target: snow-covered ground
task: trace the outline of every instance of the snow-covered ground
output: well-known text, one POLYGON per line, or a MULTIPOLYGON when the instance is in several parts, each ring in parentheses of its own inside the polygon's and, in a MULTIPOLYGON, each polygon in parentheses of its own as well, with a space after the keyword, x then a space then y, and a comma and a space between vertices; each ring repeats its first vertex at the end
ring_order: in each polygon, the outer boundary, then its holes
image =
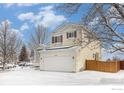
POLYGON ((18 67, 14 69, 13 69, 10 71, 3 71, 5 72, 0 71, 0 85, 113 85, 117 84, 124 85, 124 71, 120 71, 117 73, 108 73, 93 71, 86 71, 75 73, 58 72, 53 72, 43 71, 35 70, 31 68, 27 67, 28 68, 22 68, 18 67))

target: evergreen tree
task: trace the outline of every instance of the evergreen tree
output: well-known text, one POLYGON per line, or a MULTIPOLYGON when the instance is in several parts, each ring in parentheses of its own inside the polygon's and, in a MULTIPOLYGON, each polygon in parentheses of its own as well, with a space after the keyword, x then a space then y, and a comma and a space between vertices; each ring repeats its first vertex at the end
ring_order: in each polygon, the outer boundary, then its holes
POLYGON ((19 61, 28 61, 28 55, 27 50, 25 45, 23 45, 19 56, 19 61))

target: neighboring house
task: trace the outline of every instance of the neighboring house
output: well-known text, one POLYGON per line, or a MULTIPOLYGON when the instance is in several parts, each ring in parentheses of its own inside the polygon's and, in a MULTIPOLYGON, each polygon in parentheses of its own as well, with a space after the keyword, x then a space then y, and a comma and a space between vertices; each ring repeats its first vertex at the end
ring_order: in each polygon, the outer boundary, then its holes
POLYGON ((83 71, 85 68, 85 61, 88 59, 92 60, 93 59, 99 60, 101 56, 101 49, 100 44, 98 40, 96 40, 90 43, 86 46, 84 42, 83 44, 84 41, 88 41, 88 39, 87 38, 83 38, 85 37, 84 32, 88 31, 81 25, 79 24, 64 24, 56 29, 56 30, 52 32, 50 42, 46 47, 39 47, 37 50, 37 52, 39 56, 36 57, 36 62, 39 63, 40 67, 40 70, 55 71, 73 72, 83 71), (82 40, 83 42, 81 42, 82 40))

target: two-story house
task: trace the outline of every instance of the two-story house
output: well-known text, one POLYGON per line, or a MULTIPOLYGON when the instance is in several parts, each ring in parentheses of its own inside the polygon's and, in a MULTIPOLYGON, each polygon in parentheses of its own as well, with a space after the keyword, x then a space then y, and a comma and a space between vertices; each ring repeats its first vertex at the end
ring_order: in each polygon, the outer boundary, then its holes
POLYGON ((100 44, 97 43, 100 42, 96 40, 88 44, 82 42, 89 40, 87 38, 83 38, 85 37, 84 32, 88 31, 82 25, 78 24, 65 24, 57 28, 51 33, 51 37, 49 45, 46 45, 46 47, 38 48, 37 50, 39 53, 39 59, 38 57, 37 61, 40 65, 40 70, 55 71, 73 72, 83 71, 85 68, 85 63, 86 59, 100 59, 101 53, 101 49, 100 44))

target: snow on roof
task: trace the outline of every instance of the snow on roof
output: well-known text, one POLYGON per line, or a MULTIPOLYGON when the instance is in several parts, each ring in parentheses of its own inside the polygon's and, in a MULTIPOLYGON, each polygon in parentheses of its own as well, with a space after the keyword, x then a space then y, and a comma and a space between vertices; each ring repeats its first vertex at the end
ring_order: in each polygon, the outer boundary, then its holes
POLYGON ((60 47, 49 48, 43 49, 37 49, 37 51, 46 50, 56 50, 69 49, 75 49, 79 47, 80 46, 62 46, 60 47))
POLYGON ((60 25, 51 33, 53 33, 59 30, 59 29, 63 29, 68 27, 71 26, 80 26, 85 29, 86 29, 82 24, 76 23, 65 23, 60 25))

